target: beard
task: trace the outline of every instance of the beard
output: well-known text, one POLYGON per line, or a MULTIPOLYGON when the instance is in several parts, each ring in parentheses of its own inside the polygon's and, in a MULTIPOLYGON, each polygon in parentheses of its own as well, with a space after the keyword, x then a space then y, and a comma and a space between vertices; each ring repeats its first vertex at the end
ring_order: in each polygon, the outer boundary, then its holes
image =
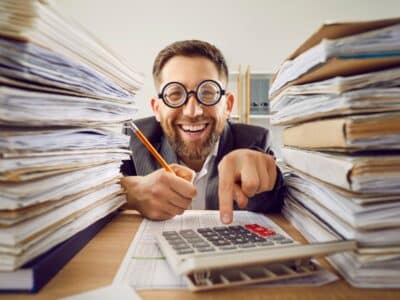
POLYGON ((182 160, 186 159, 189 160, 199 160, 204 161, 211 152, 212 151, 222 132, 222 128, 216 129, 216 122, 210 122, 208 126, 211 126, 210 134, 206 139, 200 142, 193 143, 185 142, 179 134, 174 130, 170 127, 164 122, 160 122, 162 128, 166 136, 168 141, 176 153, 178 158, 182 160))

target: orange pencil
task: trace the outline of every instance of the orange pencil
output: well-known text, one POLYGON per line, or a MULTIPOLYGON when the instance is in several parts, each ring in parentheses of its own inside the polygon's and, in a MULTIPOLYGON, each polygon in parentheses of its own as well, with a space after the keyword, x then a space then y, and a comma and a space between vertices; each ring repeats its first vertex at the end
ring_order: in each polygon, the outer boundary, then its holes
POLYGON ((149 141, 143 134, 140 130, 134 123, 134 122, 131 121, 128 123, 130 128, 133 130, 135 134, 140 140, 148 150, 161 165, 165 170, 174 174, 176 173, 173 170, 163 158, 157 151, 149 141))

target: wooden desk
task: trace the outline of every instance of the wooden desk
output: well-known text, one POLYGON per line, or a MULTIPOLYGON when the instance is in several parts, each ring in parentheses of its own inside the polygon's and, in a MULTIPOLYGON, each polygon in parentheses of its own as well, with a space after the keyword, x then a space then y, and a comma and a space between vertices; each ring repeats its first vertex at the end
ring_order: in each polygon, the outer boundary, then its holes
MULTIPOLYGON (((134 212, 122 212, 110 223, 82 250, 36 295, 17 294, 0 296, 0 299, 56 299, 110 284, 113 279, 133 237, 139 226, 142 218, 134 212)), ((195 293, 187 291, 145 291, 137 292, 145 299, 227 299, 231 300, 256 299, 280 300, 289 299, 322 299, 326 300, 333 299, 400 299, 400 290, 394 290, 359 289, 353 288, 343 280, 320 287, 246 288, 241 288, 195 293)), ((270 217, 297 240, 304 240, 301 235, 280 216, 272 216, 270 217)))

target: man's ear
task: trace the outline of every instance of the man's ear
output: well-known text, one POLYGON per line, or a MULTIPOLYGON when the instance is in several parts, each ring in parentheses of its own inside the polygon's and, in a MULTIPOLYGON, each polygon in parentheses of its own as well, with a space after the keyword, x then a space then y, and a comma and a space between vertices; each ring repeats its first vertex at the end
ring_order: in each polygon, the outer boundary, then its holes
POLYGON ((155 117, 158 122, 160 122, 160 103, 157 99, 153 98, 152 97, 150 104, 151 102, 151 106, 155 117))
POLYGON ((230 92, 227 92, 225 96, 226 98, 226 114, 228 119, 233 109, 233 107, 235 100, 234 94, 230 92))

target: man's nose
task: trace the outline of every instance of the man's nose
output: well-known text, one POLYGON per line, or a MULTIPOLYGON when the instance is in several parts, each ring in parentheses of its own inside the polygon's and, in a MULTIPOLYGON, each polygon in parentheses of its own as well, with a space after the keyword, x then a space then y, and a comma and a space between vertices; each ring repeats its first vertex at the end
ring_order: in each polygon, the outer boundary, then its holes
POLYGON ((184 106, 183 109, 183 113, 185 116, 194 117, 199 116, 203 114, 203 108, 202 108, 200 103, 197 100, 195 94, 190 94, 187 102, 184 106))

